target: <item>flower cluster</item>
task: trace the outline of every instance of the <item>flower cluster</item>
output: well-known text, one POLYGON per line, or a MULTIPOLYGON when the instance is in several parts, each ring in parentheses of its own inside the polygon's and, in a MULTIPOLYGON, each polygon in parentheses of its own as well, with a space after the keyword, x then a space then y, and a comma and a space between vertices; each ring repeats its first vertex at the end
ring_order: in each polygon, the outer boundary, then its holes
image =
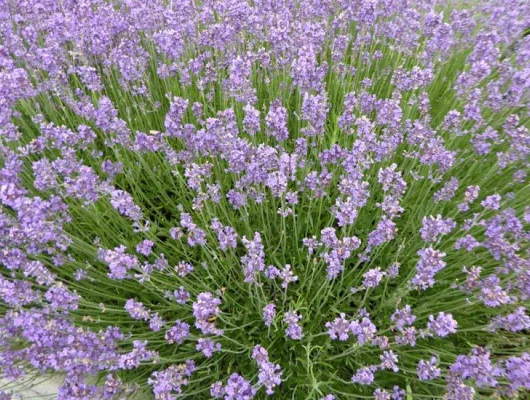
POLYGON ((246 400, 271 397, 334 400, 356 398, 399 400, 411 398, 526 398, 530 392, 530 359, 526 336, 530 327, 530 71, 529 1, 494 0, 454 2, 422 0, 214 0, 15 0, 0 4, 0 372, 8 384, 0 396, 7 399, 27 375, 59 374, 65 378, 57 393, 59 400, 138 398, 173 399, 178 397, 246 400))
POLYGON ((279 385, 280 385, 282 372, 280 366, 269 361, 268 353, 266 349, 259 345, 258 345, 253 349, 252 358, 255 360, 259 367, 258 378, 258 384, 266 387, 266 392, 269 396, 274 393, 274 388, 279 385))

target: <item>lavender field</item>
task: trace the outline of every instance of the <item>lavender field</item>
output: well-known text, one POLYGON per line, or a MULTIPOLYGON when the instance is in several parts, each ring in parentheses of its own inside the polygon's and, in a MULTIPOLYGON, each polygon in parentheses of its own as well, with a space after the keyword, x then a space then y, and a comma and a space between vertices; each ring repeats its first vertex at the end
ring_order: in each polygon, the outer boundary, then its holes
POLYGON ((128 399, 137 400, 207 399, 410 400, 530 399, 530 0, 1 0, 0 15, 0 378, 14 384, 0 390, 0 400, 17 399, 16 384, 32 377, 57 376, 63 381, 54 397, 60 400, 128 399))

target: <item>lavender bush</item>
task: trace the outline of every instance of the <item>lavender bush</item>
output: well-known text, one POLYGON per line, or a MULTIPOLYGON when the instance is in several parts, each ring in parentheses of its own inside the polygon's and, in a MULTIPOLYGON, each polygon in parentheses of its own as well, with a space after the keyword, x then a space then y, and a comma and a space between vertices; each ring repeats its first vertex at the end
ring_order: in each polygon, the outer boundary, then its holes
POLYGON ((530 188, 528 175, 530 164, 530 1, 348 0, 9 0, 1 2, 0 97, 0 372, 14 382, 26 374, 57 373, 65 377, 58 399, 266 399, 345 399, 374 398, 378 400, 524 398, 530 394, 530 188))

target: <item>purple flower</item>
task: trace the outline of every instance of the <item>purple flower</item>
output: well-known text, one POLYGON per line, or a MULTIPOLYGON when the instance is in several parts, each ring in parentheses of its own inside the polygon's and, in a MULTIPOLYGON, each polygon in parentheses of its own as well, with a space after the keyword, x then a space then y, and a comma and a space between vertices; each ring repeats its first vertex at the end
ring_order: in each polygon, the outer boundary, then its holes
POLYGON ((298 57, 292 62, 291 74, 293 79, 293 84, 299 87, 302 92, 305 92, 312 89, 315 90, 319 90, 322 84, 322 82, 327 70, 327 64, 317 65, 317 55, 313 46, 310 43, 299 48, 297 53, 298 57))
POLYGON ((447 383, 446 390, 447 390, 446 395, 447 398, 451 398, 465 400, 475 400, 475 389, 470 386, 465 385, 463 380, 456 374, 450 372, 446 378, 447 383))
POLYGON ((106 262, 109 266, 111 272, 107 275, 113 279, 124 279, 128 277, 128 272, 129 270, 137 267, 139 263, 137 258, 131 255, 125 254, 126 247, 122 245, 113 250, 109 250, 101 249, 98 250, 98 258, 102 261, 106 262))
POLYGON ((295 192, 288 192, 285 194, 285 198, 288 203, 292 205, 294 205, 298 204, 298 194, 295 192))
POLYGON ((394 262, 389 268, 387 273, 390 278, 394 279, 398 276, 399 272, 400 264, 396 262, 394 262))
POLYGON ((396 224, 392 221, 386 216, 383 216, 379 222, 375 230, 369 233, 368 238, 368 242, 367 251, 375 246, 379 246, 387 242, 390 242, 394 237, 397 230, 396 228, 396 224))
POLYGON ((189 229, 188 238, 188 243, 191 247, 202 246, 206 245, 206 233, 201 229, 196 227, 190 230, 189 229))
POLYGON ((492 210, 499 210, 501 205, 500 203, 501 201, 501 196, 497 194, 495 194, 490 196, 486 197, 486 199, 481 202, 481 204, 485 209, 492 210))
POLYGON ((406 182, 402 178, 401 172, 396 172, 397 164, 393 163, 390 167, 380 169, 378 173, 378 181, 383 187, 383 192, 390 192, 394 196, 402 196, 405 192, 407 186, 406 182))
POLYGON ((406 395, 406 391, 400 388, 400 387, 396 385, 393 387, 393 391, 391 397, 392 400, 404 400, 406 395))
POLYGON ((233 208, 237 210, 243 207, 247 204, 247 197, 246 193, 239 191, 231 189, 227 194, 226 197, 233 208))
POLYGON ((331 227, 327 228, 322 229, 321 234, 321 243, 329 247, 333 247, 337 246, 339 241, 336 235, 335 229, 331 227))
POLYGON ((525 170, 522 169, 515 172, 514 172, 513 176, 513 180, 518 183, 523 183, 526 181, 528 174, 525 170))
POLYGON ((287 263, 281 271, 279 276, 282 281, 282 285, 281 283, 282 288, 287 289, 289 283, 298 281, 298 276, 295 276, 291 270, 291 265, 288 264, 287 263))
POLYGON ((376 268, 369 270, 363 275, 364 279, 363 285, 367 288, 373 288, 377 287, 385 275, 385 273, 381 272, 381 268, 380 267, 376 267, 376 268))
POLYGON ((390 369, 388 370, 393 370, 393 371, 398 373, 399 369, 397 365, 398 357, 393 351, 389 350, 390 351, 384 351, 382 355, 380 355, 381 364, 380 365, 381 370, 390 369))
POLYGON ((327 99, 325 95, 317 94, 319 95, 313 95, 306 92, 304 95, 302 105, 302 120, 308 121, 308 125, 300 130, 305 136, 314 136, 323 135, 326 121, 326 117, 329 109, 327 99))
POLYGON ((286 331, 285 329, 286 336, 294 340, 299 340, 303 337, 302 328, 297 322, 303 318, 295 312, 290 311, 285 314, 284 318, 284 322, 288 324, 286 331))
POLYGON ((458 375, 462 379, 473 379, 478 387, 489 387, 496 386, 498 382, 495 378, 501 376, 502 372, 500 368, 491 363, 490 353, 482 348, 478 347, 473 349, 471 355, 459 355, 454 363, 450 367, 451 372, 458 375))
POLYGON ((182 137, 184 134, 182 122, 188 106, 189 104, 189 100, 177 97, 173 97, 173 99, 171 99, 169 111, 165 119, 165 125, 166 131, 168 136, 182 137))
POLYGON ((276 313, 275 304, 271 303, 266 305, 263 309, 263 319, 267 327, 270 327, 276 315, 276 313))
POLYGON ((510 390, 517 390, 521 388, 526 389, 530 389, 530 353, 524 353, 518 357, 517 356, 511 357, 507 360, 506 365, 506 376, 510 383, 510 390))
POLYGON ((506 315, 502 316, 499 315, 494 317, 491 322, 490 330, 494 331, 498 329, 503 329, 508 331, 515 332, 521 331, 526 329, 530 329, 530 317, 526 313, 526 309, 523 307, 518 307, 515 311, 506 315))
POLYGON ((190 298, 190 294, 189 292, 185 290, 183 286, 182 285, 179 289, 174 291, 173 295, 177 303, 182 304, 184 304, 188 302, 190 298))
POLYGON ((130 299, 126 301, 125 308, 129 314, 133 319, 139 320, 143 320, 147 321, 150 317, 150 310, 146 309, 144 305, 140 302, 135 302, 134 299, 130 299))
POLYGON ((172 239, 177 240, 183 237, 184 233, 183 233, 181 228, 179 227, 172 227, 169 232, 172 239))
POLYGON ((376 326, 372 323, 368 317, 363 317, 361 322, 357 321, 352 321, 350 325, 351 332, 356 336, 358 342, 360 346, 368 342, 372 341, 377 331, 376 326))
POLYGON ((379 347, 381 350, 389 348, 390 343, 389 342, 389 338, 386 336, 376 336, 372 341, 372 345, 379 347))
POLYGON ((440 337, 444 337, 450 335, 448 334, 456 333, 456 329, 458 324, 451 314, 447 314, 443 312, 439 312, 438 316, 436 318, 432 315, 429 316, 429 321, 427 325, 427 329, 440 337))
POLYGON ((143 341, 135 340, 133 343, 133 348, 131 352, 124 354, 120 356, 117 364, 120 369, 124 369, 128 370, 137 368, 141 362, 147 361, 154 358, 158 354, 153 351, 147 350, 147 341, 143 341))
POLYGON ((353 383, 355 383, 363 385, 368 385, 374 382, 375 376, 374 378, 374 373, 377 369, 376 366, 371 366, 369 367, 365 367, 358 370, 355 375, 353 375, 352 379, 351 379, 353 383))
POLYGON ((266 362, 269 360, 268 356, 268 352, 263 346, 257 345, 253 348, 252 355, 252 357, 258 364, 259 365, 264 362, 266 362))
POLYGON ((142 214, 140 208, 134 204, 132 197, 128 193, 121 190, 115 190, 111 192, 111 203, 113 207, 117 210, 123 215, 128 217, 134 221, 138 221, 142 218, 142 214))
POLYGON ((417 375, 420 380, 432 380, 437 378, 440 376, 441 372, 440 368, 437 367, 438 362, 437 358, 433 356, 429 361, 420 360, 417 367, 417 375))
POLYGON ((325 326, 328 330, 328 335, 329 333, 331 339, 344 341, 348 340, 351 330, 351 325, 350 327, 351 322, 346 319, 344 313, 340 313, 340 317, 335 318, 332 322, 326 322, 325 326))
POLYGON ((288 182, 288 177, 283 173, 279 171, 275 171, 267 174, 266 185, 270 189, 272 194, 276 197, 281 197, 285 192, 287 188, 288 182))
POLYGON ((245 116, 243 120, 243 124, 246 131, 248 133, 251 135, 254 135, 260 131, 260 112, 254 108, 251 104, 247 104, 243 109, 245 112, 245 116))
POLYGON ((314 252, 314 250, 320 246, 320 243, 314 235, 312 238, 304 238, 303 241, 303 245, 308 248, 308 252, 311 256, 314 252))
POLYGON ((411 326, 401 330, 401 336, 395 336, 395 339, 396 343, 404 345, 408 345, 412 347, 416 345, 417 336, 416 332, 416 328, 412 326, 411 326))
POLYGON ((502 305, 511 303, 512 300, 505 290, 500 286, 501 282, 499 278, 495 275, 491 275, 480 282, 481 290, 478 296, 479 299, 484 302, 485 305, 489 307, 498 307, 502 305))
POLYGON ((44 297, 49 302, 51 307, 55 309, 72 310, 76 310, 78 307, 78 303, 79 297, 76 292, 70 291, 61 281, 47 290, 44 297))
MULTIPOLYGON (((311 381, 295 360, 304 344, 322 341, 329 371, 356 366, 353 382, 374 385, 372 389, 351 384, 351 397, 369 395, 381 400, 402 400, 410 394, 387 382, 404 380, 397 367, 447 399, 465 400, 483 396, 523 397, 528 388, 530 356, 524 347, 530 318, 526 309, 530 296, 528 173, 530 156, 530 38, 524 35, 530 12, 528 1, 473 2, 344 0, 270 1, 12 0, 1 3, 0 96, 0 367, 6 378, 19 382, 28 370, 65 375, 58 400, 126 397, 147 382, 122 382, 117 376, 146 377, 156 400, 205 396, 242 400, 263 396, 317 398, 341 389, 333 374, 303 395, 301 385, 311 381), (474 348, 471 353, 453 354, 449 369, 419 345, 427 338, 445 348, 443 341, 473 348, 474 342, 496 351, 474 348), (235 345, 209 360, 226 340, 235 345), (279 342, 288 345, 275 365, 279 342), (173 360, 198 359, 197 372, 193 361, 171 365, 173 360), (446 65, 451 79, 437 79, 446 65), (509 350, 494 346, 509 338, 509 350), (354 358, 333 357, 355 350, 354 358), (130 327, 125 334, 109 323, 130 327), (266 336, 268 341, 244 354, 266 336)), ((451 361, 451 351, 442 351, 444 362, 451 361)))
POLYGON ((444 201, 448 201, 452 199, 456 193, 459 186, 459 182, 457 178, 451 177, 441 189, 434 194, 434 201, 437 202, 444 201))
POLYGON ((392 400, 392 396, 391 393, 386 390, 379 388, 377 388, 374 392, 374 400, 392 400))
POLYGON ((156 400, 165 400, 173 397, 172 392, 182 393, 182 386, 189 384, 189 378, 195 370, 196 368, 193 361, 189 360, 185 364, 173 365, 164 370, 154 372, 148 380, 149 385, 153 386, 153 392, 156 400))
POLYGON ((80 281, 88 278, 88 272, 85 270, 79 269, 77 270, 76 270, 74 274, 74 278, 76 281, 80 281))
POLYGON ((344 268, 343 262, 338 255, 336 249, 330 253, 324 253, 323 258, 327 265, 327 273, 326 275, 329 280, 337 278, 344 268))
POLYGON ((431 247, 417 251, 420 258, 416 266, 416 274, 412 279, 412 284, 416 287, 424 290, 433 286, 435 282, 434 279, 435 274, 444 268, 447 264, 442 259, 446 254, 437 250, 435 250, 431 247))
POLYGON ((158 313, 154 313, 150 315, 149 325, 150 329, 154 331, 158 331, 165 325, 165 321, 160 317, 158 313))
POLYGON ((182 344, 185 339, 189 337, 190 331, 189 332, 190 327, 187 323, 177 320, 174 326, 167 330, 165 334, 165 338, 168 343, 173 344, 173 343, 182 344))
POLYGON ((411 307, 410 305, 406 305, 403 309, 397 309, 391 316, 391 321, 396 324, 396 328, 401 332, 405 326, 409 326, 413 324, 416 320, 416 316, 412 314, 411 307))
POLYGON ((221 226, 217 231, 217 236, 219 241, 219 245, 222 251, 226 250, 230 248, 237 248, 237 240, 238 236, 234 228, 227 226, 221 226))
POLYGON ((458 208, 461 212, 465 212, 469 210, 469 204, 473 202, 478 198, 480 190, 480 186, 472 185, 467 188, 464 194, 464 199, 462 203, 458 204, 458 208))
POLYGON ((210 393, 213 398, 219 399, 223 397, 225 393, 224 387, 222 383, 223 382, 216 382, 210 386, 210 393))
POLYGON ((205 334, 212 334, 217 335, 222 334, 222 330, 217 329, 214 322, 211 322, 211 318, 217 317, 221 312, 219 306, 221 304, 221 300, 214 297, 209 291, 204 293, 200 293, 197 297, 197 299, 192 306, 195 319, 195 326, 205 334))
POLYGON ((105 400, 114 398, 117 395, 122 392, 124 385, 120 378, 115 376, 110 372, 106 377, 103 389, 103 397, 105 400))
POLYGON ((449 218, 447 219, 442 219, 441 215, 438 215, 435 219, 433 216, 425 217, 423 219, 423 225, 420 231, 422 239, 426 242, 436 242, 440 236, 449 234, 456 226, 455 222, 449 218))
POLYGON ((193 304, 193 314, 196 319, 207 319, 212 316, 216 316, 220 314, 219 304, 220 306, 221 301, 213 296, 212 293, 207 292, 201 293, 197 296, 197 300, 193 304))
POLYGON ((225 392, 225 400, 249 400, 255 397, 256 391, 257 390, 252 387, 251 383, 236 373, 233 373, 229 378, 224 388, 225 392))
POLYGON ((180 262, 175 266, 175 270, 177 274, 181 277, 185 277, 194 270, 194 268, 190 263, 186 262, 180 262))
POLYGON ((217 352, 221 350, 221 344, 219 343, 215 343, 212 339, 206 338, 199 338, 196 346, 196 350, 202 352, 206 358, 210 358, 212 357, 214 352, 217 352))
POLYGON ((335 204, 332 209, 333 212, 338 221, 338 226, 346 226, 354 224, 358 214, 358 208, 357 204, 353 201, 351 197, 347 197, 345 201, 337 197, 335 204))
POLYGON ((249 240, 244 236, 242 237, 242 241, 245 246, 247 250, 247 254, 241 258, 241 262, 243 266, 243 270, 245 277, 245 282, 250 283, 255 281, 257 273, 263 271, 265 268, 265 255, 260 232, 255 232, 253 240, 249 240))
POLYGON ((267 278, 272 280, 275 279, 280 276, 281 272, 279 269, 272 265, 267 267, 264 273, 267 278))
POLYGON ((456 241, 454 246, 455 250, 460 250, 458 249, 464 248, 469 252, 471 252, 475 248, 480 246, 480 242, 479 242, 472 236, 468 234, 469 235, 463 236, 465 237, 460 238, 456 241))
POLYGON ((280 367, 278 364, 274 364, 270 362, 268 357, 268 353, 264 347, 258 345, 253 348, 252 358, 257 362, 259 367, 258 378, 258 384, 266 387, 266 393, 271 396, 274 392, 274 387, 275 387, 281 384, 281 378, 282 372, 280 367))
POLYGON ((136 246, 136 251, 141 254, 145 256, 149 256, 151 254, 154 243, 152 241, 148 240, 145 240, 141 242, 136 246))
MULTIPOLYGON (((180 225, 188 231, 188 237, 187 242, 191 247, 202 246, 206 245, 206 235, 205 231, 197 227, 197 226, 192 220, 191 216, 187 213, 181 213, 180 218, 180 225)), ((181 233, 170 231, 171 237, 175 234, 175 238, 179 238, 181 233)))
POLYGON ((289 137, 289 133, 287 127, 287 111, 282 105, 280 100, 276 98, 272 103, 269 111, 267 115, 265 120, 267 128, 268 135, 274 136, 276 140, 281 141, 285 140, 289 137))

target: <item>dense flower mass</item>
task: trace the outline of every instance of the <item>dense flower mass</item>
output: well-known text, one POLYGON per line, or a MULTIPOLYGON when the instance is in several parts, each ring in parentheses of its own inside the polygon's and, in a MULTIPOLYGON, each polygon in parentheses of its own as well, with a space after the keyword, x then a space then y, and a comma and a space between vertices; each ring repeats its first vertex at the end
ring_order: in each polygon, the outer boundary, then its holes
POLYGON ((525 398, 530 395, 530 355, 528 348, 530 293, 530 9, 529 1, 353 0, 15 0, 0 3, 0 373, 15 384, 0 394, 5 399, 25 375, 58 374, 66 378, 58 393, 59 400, 212 398, 237 400, 272 398, 330 400, 374 398, 379 400, 525 398))

